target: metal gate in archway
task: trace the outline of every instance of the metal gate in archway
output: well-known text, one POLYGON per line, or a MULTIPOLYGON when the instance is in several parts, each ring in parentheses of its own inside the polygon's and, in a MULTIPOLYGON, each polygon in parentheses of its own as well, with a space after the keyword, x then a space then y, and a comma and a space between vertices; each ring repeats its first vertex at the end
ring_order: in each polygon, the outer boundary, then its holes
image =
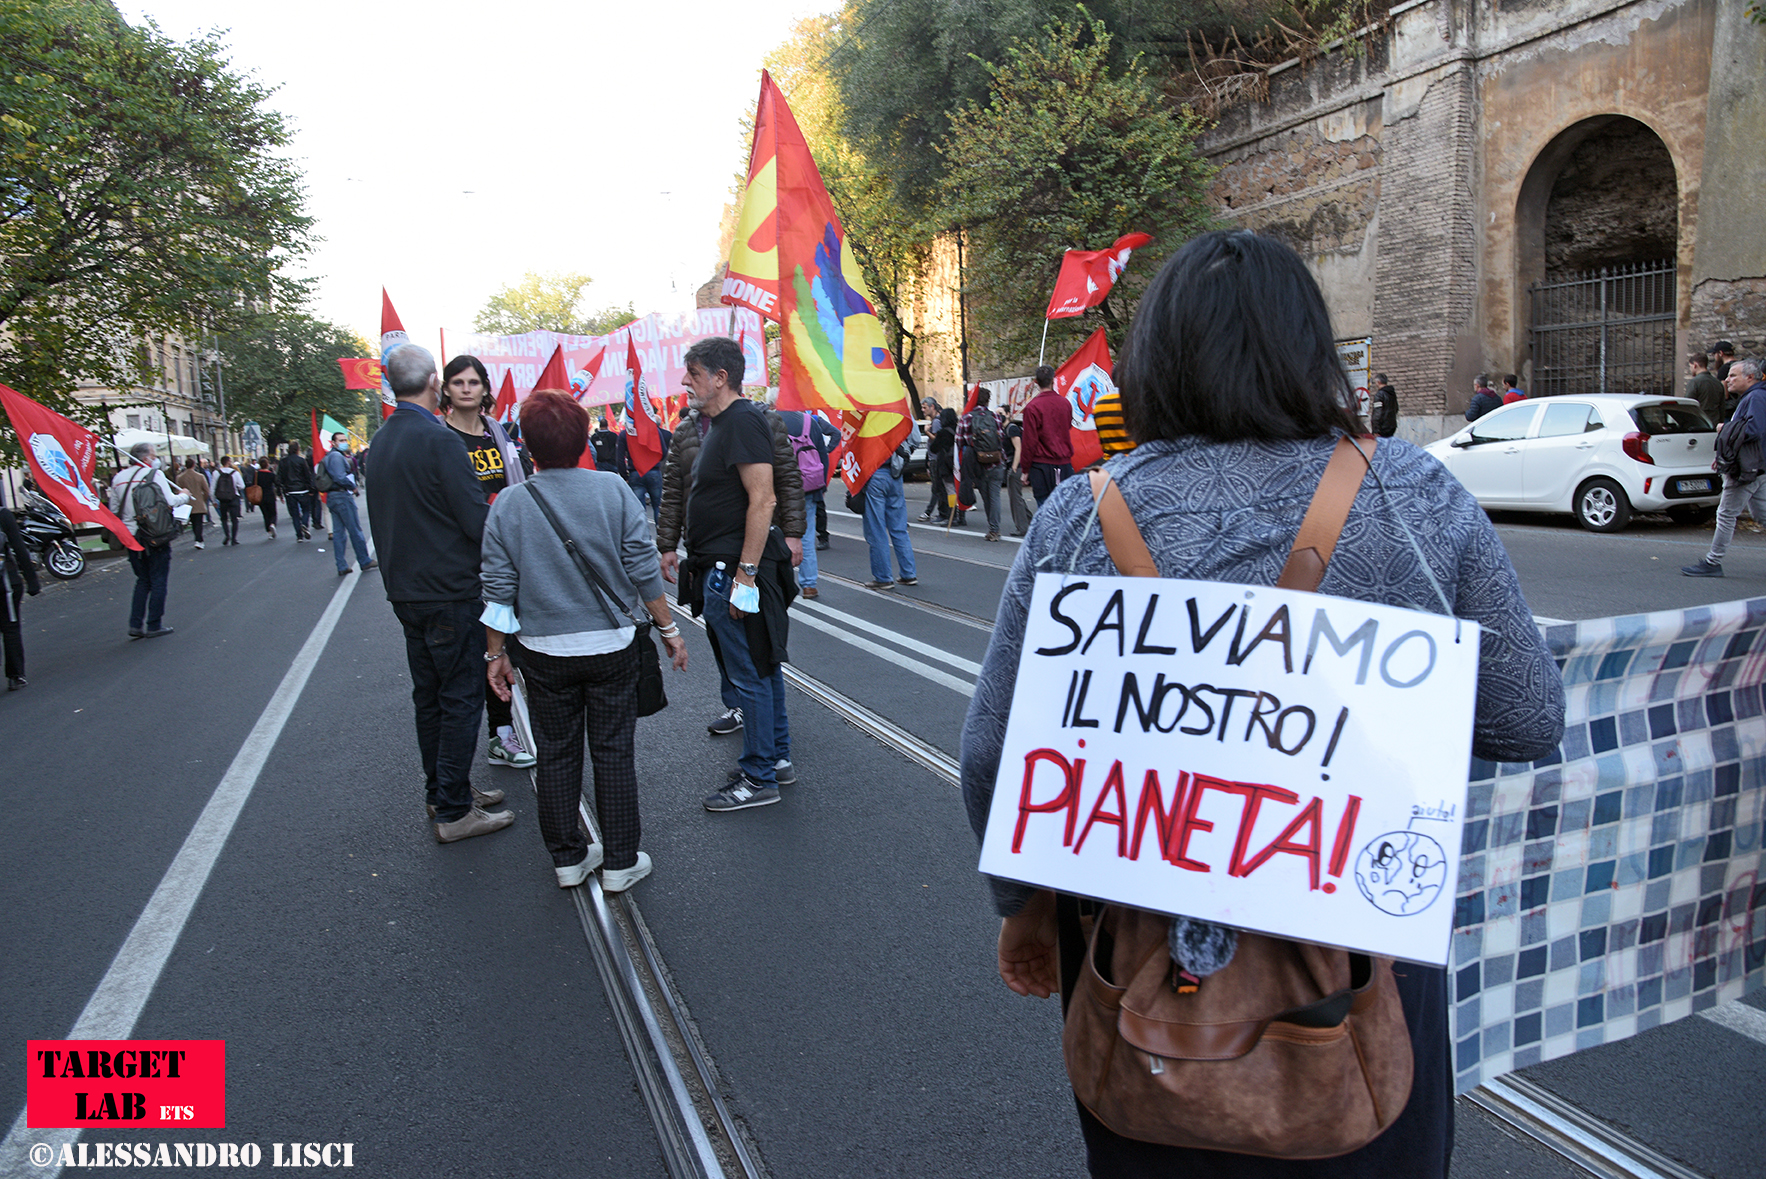
POLYGON ((1679 370, 1676 353, 1677 269, 1672 261, 1602 268, 1531 285, 1531 394, 1535 396, 1563 394, 1622 393, 1672 395, 1678 392, 1679 370))

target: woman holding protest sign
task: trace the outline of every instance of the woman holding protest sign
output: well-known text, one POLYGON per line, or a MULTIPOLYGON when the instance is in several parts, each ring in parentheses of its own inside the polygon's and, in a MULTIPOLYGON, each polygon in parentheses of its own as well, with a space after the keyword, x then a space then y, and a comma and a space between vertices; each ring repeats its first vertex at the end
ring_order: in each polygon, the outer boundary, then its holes
MULTIPOLYGON (((1480 634, 1470 743, 1473 756, 1508 763, 1549 755, 1563 736, 1562 683, 1493 526, 1461 484, 1422 451, 1396 439, 1348 439, 1359 431, 1322 295, 1299 256, 1274 240, 1237 230, 1201 235, 1171 258, 1142 297, 1116 370, 1134 451, 1112 458, 1096 480, 1070 479, 1037 512, 1011 572, 962 736, 962 786, 978 839, 987 831, 996 778, 1009 782, 1021 829, 1030 794, 1031 767, 1000 764, 1022 658, 1052 653, 1025 640, 1038 573, 1065 576, 1062 586, 1119 572, 1257 587, 1276 585, 1476 622, 1480 634), (1296 545, 1303 518, 1310 522, 1322 479, 1340 510, 1340 529, 1315 546, 1296 545), (1105 540, 1122 538, 1124 518, 1146 544, 1133 566, 1111 560, 1131 550, 1105 540), (1316 563, 1310 586, 1285 573, 1304 556, 1316 563)), ((1207 1125, 1132 1136, 1114 1129, 1082 1101, 1079 1116, 1093 1176, 1445 1176, 1453 1143, 1447 971, 1400 961, 1385 986, 1403 1007, 1390 1023, 1398 1054, 1409 1036, 1408 1098, 1355 1143, 1308 1152, 1303 1142, 1279 1151, 1229 1145, 1207 1125)), ((1087 966, 1078 918, 1051 891, 990 877, 1001 921, 998 970, 1015 993, 1043 997, 1112 968, 1087 966)), ((1209 977, 1231 967, 1242 932, 1198 919, 1158 917, 1159 963, 1169 945, 1169 992, 1207 994, 1209 977)), ((1161 635, 1142 622, 1135 648, 1166 652, 1175 676, 1214 637, 1181 596, 1161 635)), ((1246 631, 1228 627, 1217 642, 1239 660, 1265 637, 1307 658, 1300 624, 1246 631)), ((1174 876, 1173 889, 1250 872, 1225 822, 1215 876, 1174 876)), ((1111 719, 1124 724, 1113 698, 1088 706, 1104 727, 1088 729, 1098 779, 1109 762, 1111 719)), ((1398 748, 1419 719, 1385 714, 1363 731, 1398 748)), ((1173 1055, 1131 1053, 1143 1074, 1220 1058, 1173 1055)), ((1084 1089, 1073 1026, 1076 999, 1065 1044, 1070 1077, 1084 1089)), ((1165 846, 1166 815, 1159 815, 1158 859, 1205 872, 1165 846)), ((1133 811, 1118 817, 1088 796, 1084 805, 1126 834, 1133 811)), ((1036 696, 1066 693, 1075 721, 1080 711, 1064 678, 1036 696)), ((1208 831, 1193 813, 1197 788, 1181 825, 1208 831)), ((1125 629, 1100 615, 1090 634, 1125 629)), ((1306 852, 1284 832, 1274 850, 1306 852)), ((1253 731, 1236 713, 1231 742, 1253 731)), ((1274 1116, 1267 1109, 1245 1108, 1243 1121, 1274 1116)), ((1378 778, 1356 787, 1374 799, 1378 778)), ((1330 638, 1340 656, 1353 642, 1330 638)), ((1320 859, 1315 820, 1311 862, 1320 859)), ((1184 703, 1212 688, 1185 690, 1184 703)))

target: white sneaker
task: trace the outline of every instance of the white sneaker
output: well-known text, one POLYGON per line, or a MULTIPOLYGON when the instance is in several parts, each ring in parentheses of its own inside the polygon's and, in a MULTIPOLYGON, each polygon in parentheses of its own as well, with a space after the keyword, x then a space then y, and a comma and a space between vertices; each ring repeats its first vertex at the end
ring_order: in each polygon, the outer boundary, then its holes
POLYGON ((637 853, 637 862, 630 868, 619 870, 603 869, 601 883, 604 892, 613 893, 623 892, 652 872, 652 860, 647 854, 641 851, 637 853))
POLYGON ((490 764, 518 768, 528 768, 535 765, 536 758, 520 746, 518 739, 512 737, 506 741, 498 737, 492 737, 488 743, 487 760, 490 764))
POLYGON ((194 542, 194 548, 199 549, 206 548, 203 542, 197 541, 199 542, 194 542))
POLYGON ((600 867, 604 858, 604 849, 601 843, 593 843, 588 846, 586 858, 578 864, 555 868, 555 874, 560 888, 568 888, 580 885, 592 871, 600 867))

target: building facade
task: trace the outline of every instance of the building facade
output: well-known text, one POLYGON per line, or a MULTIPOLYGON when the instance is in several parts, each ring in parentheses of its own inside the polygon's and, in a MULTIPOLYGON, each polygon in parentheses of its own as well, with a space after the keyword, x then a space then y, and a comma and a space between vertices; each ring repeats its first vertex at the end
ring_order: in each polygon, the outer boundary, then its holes
POLYGON ((1727 337, 1746 355, 1766 348, 1766 220, 1756 212, 1766 138, 1766 33, 1729 0, 1412 0, 1392 6, 1388 22, 1305 62, 1293 61, 1269 71, 1267 98, 1230 107, 1203 142, 1219 172, 1213 189, 1222 219, 1283 238, 1306 256, 1325 292, 1338 337, 1366 343, 1368 371, 1388 373, 1400 393, 1402 436, 1425 442, 1460 425, 1476 373, 1515 373, 1532 392, 1679 392, 1687 354, 1727 337))

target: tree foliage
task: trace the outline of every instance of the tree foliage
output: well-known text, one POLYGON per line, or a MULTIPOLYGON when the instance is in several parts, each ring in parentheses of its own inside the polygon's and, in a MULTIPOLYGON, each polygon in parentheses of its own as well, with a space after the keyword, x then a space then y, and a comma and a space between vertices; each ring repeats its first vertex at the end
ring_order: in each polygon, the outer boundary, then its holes
POLYGON ((582 307, 587 289, 593 280, 588 275, 577 273, 540 273, 528 272, 519 282, 505 287, 488 298, 474 321, 475 331, 498 335, 513 335, 539 330, 581 335, 604 335, 637 318, 632 305, 610 305, 597 311, 585 312, 582 307))
POLYGON ((216 36, 174 43, 152 26, 131 27, 103 0, 0 0, 0 343, 0 379, 72 416, 92 417, 67 394, 79 380, 124 387, 147 376, 134 339, 171 332, 192 339, 237 322, 251 307, 298 294, 294 285, 278 274, 278 264, 309 249, 312 241, 298 169, 278 154, 289 138, 281 116, 263 106, 273 92, 229 70, 216 36))
MULTIPOLYGON (((948 138, 940 146, 948 171, 941 186, 942 215, 965 230, 970 247, 967 268, 972 323, 994 359, 1034 357, 1046 307, 1065 249, 1101 249, 1126 232, 1145 231, 1156 237, 1132 275, 1150 275, 1159 257, 1211 223, 1203 192, 1212 172, 1194 146, 1203 124, 1195 115, 1166 101, 1137 55, 1120 68, 1110 66, 1112 34, 1102 21, 1052 22, 1041 34, 1012 43, 999 64, 986 66, 992 83, 986 106, 971 105, 953 114, 948 138)), ((1071 349, 1101 321, 1115 329, 1127 323, 1141 278, 1124 277, 1103 305, 1078 318, 1053 321, 1049 335, 1051 355, 1071 349)))
POLYGON ((377 394, 346 390, 337 359, 371 355, 369 346, 351 331, 300 311, 267 311, 252 315, 220 339, 228 425, 237 431, 248 419, 258 422, 268 441, 310 438, 311 410, 347 421, 363 414, 378 400, 377 394))

